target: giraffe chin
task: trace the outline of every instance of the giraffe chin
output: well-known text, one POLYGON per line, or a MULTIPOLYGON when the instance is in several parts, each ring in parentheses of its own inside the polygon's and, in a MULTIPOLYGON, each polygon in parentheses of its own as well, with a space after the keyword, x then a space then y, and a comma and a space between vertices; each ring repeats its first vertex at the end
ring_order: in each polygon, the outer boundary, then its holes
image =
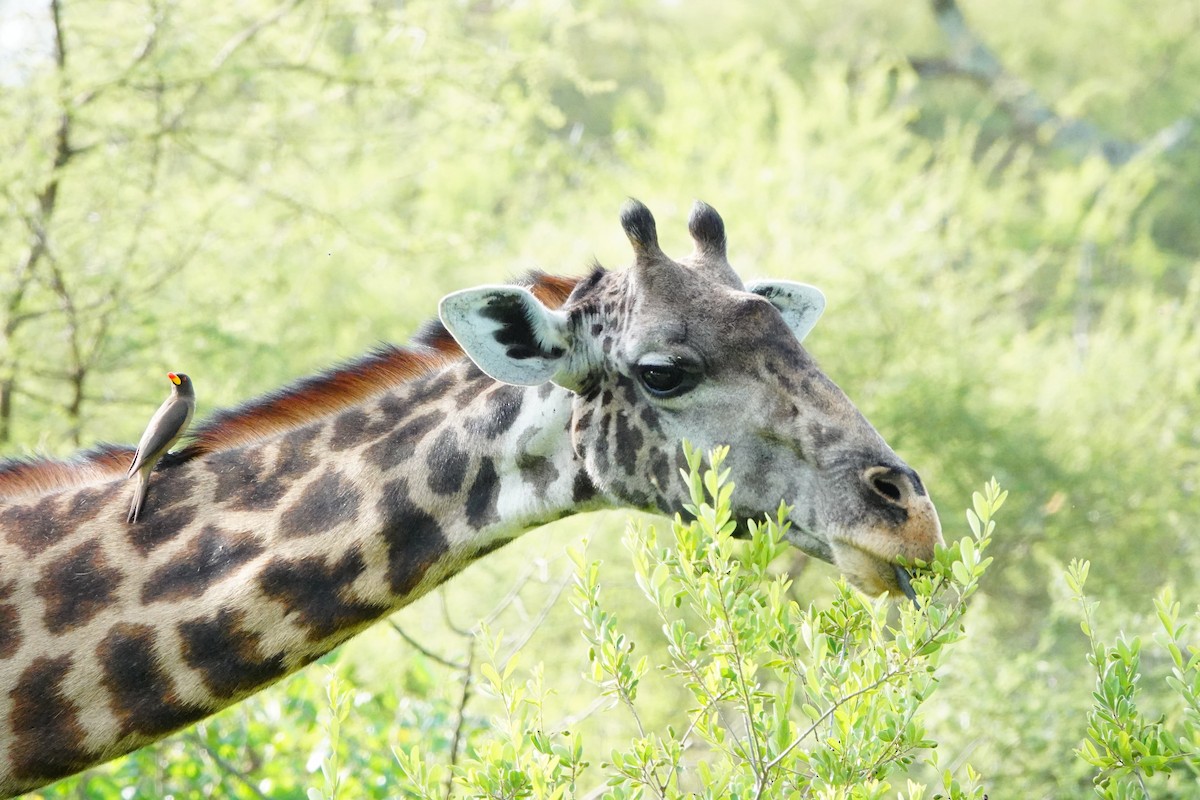
POLYGON ((849 582, 862 591, 872 596, 887 593, 894 598, 906 597, 911 600, 915 600, 915 593, 911 585, 911 578, 908 571, 893 561, 883 559, 856 546, 841 542, 835 542, 833 546, 833 563, 849 582))

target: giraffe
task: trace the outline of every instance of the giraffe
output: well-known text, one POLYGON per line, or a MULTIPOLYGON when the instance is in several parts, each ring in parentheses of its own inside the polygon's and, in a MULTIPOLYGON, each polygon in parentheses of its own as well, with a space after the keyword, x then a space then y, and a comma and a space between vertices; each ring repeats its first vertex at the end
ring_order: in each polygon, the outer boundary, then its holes
POLYGON ((897 559, 930 559, 941 536, 937 513, 917 473, 899 458, 800 344, 825 307, 819 290, 778 280, 744 284, 727 261, 724 222, 713 208, 697 202, 688 221, 696 249, 678 262, 662 253, 650 210, 631 200, 620 217, 635 254, 627 270, 595 269, 577 280, 536 273, 519 284, 476 287, 445 296, 439 314, 406 348, 385 346, 359 359, 214 415, 193 430, 188 446, 162 460, 140 521, 126 525, 128 447, 108 445, 69 461, 23 460, 0 463, 0 796, 10 797, 139 748, 227 707, 292 673, 532 527, 592 509, 626 507, 670 514, 683 511, 689 492, 678 478, 684 438, 703 449, 727 443, 738 519, 762 518, 789 503, 789 542, 838 568, 867 593, 910 591, 897 559))

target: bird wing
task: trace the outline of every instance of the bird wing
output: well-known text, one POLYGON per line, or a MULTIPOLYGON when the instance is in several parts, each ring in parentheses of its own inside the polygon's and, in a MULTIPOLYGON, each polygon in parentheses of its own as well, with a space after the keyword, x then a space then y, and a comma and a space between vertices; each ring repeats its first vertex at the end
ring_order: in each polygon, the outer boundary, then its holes
POLYGON ((128 474, 132 475, 145 464, 162 456, 183 432, 191 418, 194 408, 194 404, 182 398, 171 397, 163 403, 152 418, 140 440, 128 474))

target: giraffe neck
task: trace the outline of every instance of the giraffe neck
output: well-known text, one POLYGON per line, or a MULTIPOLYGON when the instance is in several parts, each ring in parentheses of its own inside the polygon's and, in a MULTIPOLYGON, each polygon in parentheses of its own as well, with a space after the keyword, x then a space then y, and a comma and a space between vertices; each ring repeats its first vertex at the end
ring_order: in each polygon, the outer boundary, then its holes
POLYGON ((155 472, 142 521, 126 526, 120 510, 130 488, 123 482, 58 494, 0 511, 0 620, 10 606, 21 610, 19 631, 0 639, 0 795, 37 786, 134 749, 223 708, 294 671, 531 527, 580 511, 604 506, 570 445, 571 394, 551 385, 527 388, 498 384, 464 361, 323 420, 262 442, 198 458, 155 472), (18 581, 17 562, 33 579, 18 581))

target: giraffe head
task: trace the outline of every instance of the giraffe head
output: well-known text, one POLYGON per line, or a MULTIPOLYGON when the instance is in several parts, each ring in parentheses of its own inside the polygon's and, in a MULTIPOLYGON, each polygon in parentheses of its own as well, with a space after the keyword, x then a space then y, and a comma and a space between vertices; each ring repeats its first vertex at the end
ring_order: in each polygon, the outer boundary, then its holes
POLYGON ((696 249, 681 261, 670 260, 659 247, 654 219, 645 205, 632 200, 622 211, 622 224, 635 252, 634 265, 622 272, 597 269, 578 284, 562 308, 552 310, 518 286, 486 286, 450 294, 440 304, 443 322, 477 366, 497 380, 518 385, 554 384, 573 393, 569 442, 599 492, 617 504, 669 513, 683 510, 689 490, 677 476, 684 438, 705 449, 727 443, 737 517, 747 519, 773 515, 782 501, 791 506, 788 540, 809 554, 836 565, 851 581, 869 593, 911 591, 896 558, 930 560, 942 538, 937 513, 917 473, 903 462, 835 384, 825 376, 801 344, 824 309, 824 296, 814 287, 792 282, 764 281, 744 285, 727 261, 724 222, 713 208, 697 202, 688 223, 696 249))

